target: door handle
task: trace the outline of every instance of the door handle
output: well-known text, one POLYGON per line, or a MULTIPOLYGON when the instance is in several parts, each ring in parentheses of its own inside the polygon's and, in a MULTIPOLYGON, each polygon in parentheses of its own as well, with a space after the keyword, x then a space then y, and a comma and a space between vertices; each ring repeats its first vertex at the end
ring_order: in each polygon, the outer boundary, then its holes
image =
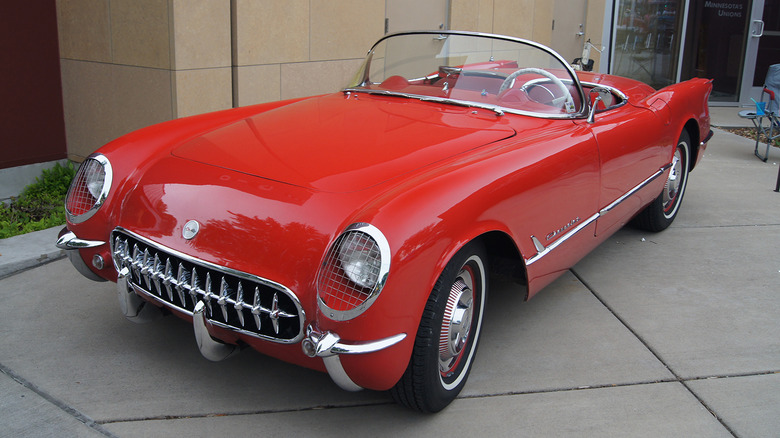
POLYGON ((761 37, 763 36, 764 26, 764 22, 761 20, 753 20, 753 29, 751 33, 751 37, 757 37, 755 38, 761 37))

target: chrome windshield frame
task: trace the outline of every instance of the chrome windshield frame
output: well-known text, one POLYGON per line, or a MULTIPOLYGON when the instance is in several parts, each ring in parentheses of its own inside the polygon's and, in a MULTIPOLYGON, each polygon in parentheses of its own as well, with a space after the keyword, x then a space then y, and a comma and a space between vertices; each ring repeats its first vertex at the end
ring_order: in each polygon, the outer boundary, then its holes
MULTIPOLYGON (((586 98, 582 85, 575 71, 565 59, 551 48, 530 40, 519 38, 487 33, 464 31, 453 31, 449 30, 433 31, 420 30, 422 31, 404 31, 387 34, 375 43, 368 52, 359 72, 363 74, 359 81, 360 85, 369 82, 369 70, 366 66, 370 63, 371 57, 378 45, 390 38, 406 35, 432 35, 446 38, 451 35, 487 38, 511 42, 529 46, 541 50, 557 60, 563 67, 572 79, 581 102, 579 111, 571 114, 554 114, 525 111, 498 105, 489 105, 478 102, 415 94, 406 93, 388 90, 374 90, 351 86, 346 87, 341 90, 346 94, 353 93, 359 93, 415 99, 426 102, 433 102, 458 106, 485 109, 491 111, 500 116, 507 113, 549 119, 585 119, 589 112, 590 103, 586 98)), ((566 78, 561 81, 568 81, 566 78)))

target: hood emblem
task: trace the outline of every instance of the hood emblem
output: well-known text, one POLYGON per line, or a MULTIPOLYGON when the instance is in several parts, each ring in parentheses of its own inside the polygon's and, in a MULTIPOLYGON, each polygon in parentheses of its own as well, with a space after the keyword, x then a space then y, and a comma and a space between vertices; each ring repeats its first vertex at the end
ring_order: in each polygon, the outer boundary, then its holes
POLYGON ((200 229, 200 223, 195 220, 190 220, 186 222, 182 230, 182 237, 187 240, 193 239, 198 233, 200 229))

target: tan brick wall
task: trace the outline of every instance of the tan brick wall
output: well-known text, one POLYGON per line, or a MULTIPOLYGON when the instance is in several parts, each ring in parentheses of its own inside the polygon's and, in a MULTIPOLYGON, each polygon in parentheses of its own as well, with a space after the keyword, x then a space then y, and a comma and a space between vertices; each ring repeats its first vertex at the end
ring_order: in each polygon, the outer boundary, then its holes
MULTIPOLYGON (((349 82, 371 44, 383 35, 387 0, 57 0, 65 120, 69 158, 80 160, 105 143, 135 129, 174 118, 227 108, 336 91, 349 82)), ((546 0, 450 0, 450 29, 509 34, 549 44, 553 2, 546 0)), ((592 0, 593 18, 589 16, 587 28, 600 31, 603 24, 604 0, 592 0)))
POLYGON ((58 0, 57 4, 65 120, 69 158, 80 161, 100 146, 126 133, 145 126, 174 118, 232 107, 230 15, 230 2, 222 0, 58 0))
POLYGON ((234 75, 235 102, 240 106, 269 101, 299 97, 336 91, 343 87, 354 74, 371 44, 383 35, 385 7, 385 0, 236 0, 234 23, 236 71, 234 75))

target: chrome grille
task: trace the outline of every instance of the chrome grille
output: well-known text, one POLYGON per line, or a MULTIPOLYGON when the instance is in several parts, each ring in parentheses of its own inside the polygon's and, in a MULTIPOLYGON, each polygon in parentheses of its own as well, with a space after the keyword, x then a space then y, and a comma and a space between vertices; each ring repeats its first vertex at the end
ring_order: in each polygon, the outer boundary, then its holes
POLYGON ((113 259, 118 272, 127 267, 129 272, 128 278, 134 289, 165 305, 191 315, 197 302, 203 301, 206 306, 206 318, 214 325, 252 336, 282 343, 295 343, 303 336, 304 313, 297 298, 289 289, 275 282, 196 259, 152 242, 124 229, 117 229, 112 234, 111 242, 113 259))

